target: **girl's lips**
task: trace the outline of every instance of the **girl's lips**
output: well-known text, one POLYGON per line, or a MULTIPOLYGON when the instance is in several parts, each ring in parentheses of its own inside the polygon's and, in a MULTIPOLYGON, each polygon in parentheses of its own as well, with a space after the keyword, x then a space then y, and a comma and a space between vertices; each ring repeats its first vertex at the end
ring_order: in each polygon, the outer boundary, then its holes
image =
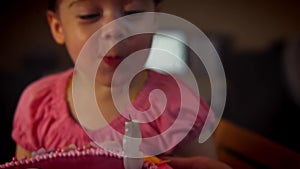
POLYGON ((105 56, 103 59, 103 60, 108 66, 112 67, 116 67, 122 62, 124 58, 118 56, 116 57, 105 56))

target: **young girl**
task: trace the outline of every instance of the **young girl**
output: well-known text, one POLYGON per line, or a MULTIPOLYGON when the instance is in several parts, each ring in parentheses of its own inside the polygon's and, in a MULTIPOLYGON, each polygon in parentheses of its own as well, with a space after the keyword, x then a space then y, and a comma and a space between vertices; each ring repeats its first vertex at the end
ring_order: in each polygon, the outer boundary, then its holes
MULTIPOLYGON (((92 141, 87 135, 78 122, 75 112, 71 89, 73 68, 64 72, 48 76, 37 81, 30 85, 23 93, 19 102, 15 115, 12 137, 17 142, 16 153, 16 158, 30 157, 32 152, 42 148, 49 150, 63 147, 73 144, 80 146, 86 145, 92 141)), ((123 16, 143 12, 153 12, 158 11, 158 7, 160 0, 56 0, 49 0, 49 8, 47 14, 48 20, 54 40, 59 44, 65 45, 72 60, 75 63, 81 49, 90 36, 101 27, 110 22, 123 16)), ((116 45, 108 52, 99 66, 95 85, 97 101, 103 115, 110 124, 119 130, 124 133, 124 126, 125 118, 120 118, 120 114, 115 107, 113 101, 111 93, 111 84, 113 73, 120 62, 129 55, 134 52, 143 49, 151 48, 152 39, 152 35, 142 35, 129 38, 116 45)), ((158 87, 165 92, 168 101, 166 109, 168 114, 148 124, 142 124, 141 129, 143 137, 149 137, 155 135, 169 127, 176 118, 178 113, 179 103, 178 94, 174 94, 178 88, 170 76, 160 74, 150 70, 144 71, 135 77, 131 84, 129 92, 134 105, 143 109, 149 107, 147 99, 150 91, 158 87)), ((205 103, 201 101, 200 115, 192 129, 181 143, 168 151, 168 155, 171 155, 184 157, 202 155, 215 158, 214 148, 210 140, 200 145, 197 141, 199 132, 200 132, 208 112, 208 108, 205 103)), ((104 132, 100 134, 104 137, 110 137, 111 133, 104 132)), ((191 91, 190 95, 195 95, 191 91)))

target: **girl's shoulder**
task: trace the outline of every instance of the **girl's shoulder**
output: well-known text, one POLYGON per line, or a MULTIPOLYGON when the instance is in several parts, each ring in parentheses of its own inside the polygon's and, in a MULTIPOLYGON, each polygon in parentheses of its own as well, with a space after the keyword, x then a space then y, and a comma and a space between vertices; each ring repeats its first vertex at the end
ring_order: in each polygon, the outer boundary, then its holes
MULTIPOLYGON (((177 75, 172 75, 160 72, 158 72, 154 70, 148 70, 148 76, 146 84, 148 90, 159 89, 166 93, 167 94, 174 96, 175 98, 180 96, 180 95, 184 94, 190 97, 191 98, 198 99, 200 98, 199 91, 194 89, 194 88, 198 87, 196 86, 191 87, 190 83, 189 83, 182 78, 177 75)), ((198 84, 193 84, 196 85, 198 84)))
POLYGON ((48 109, 49 106, 52 109, 54 109, 65 103, 66 94, 66 90, 69 79, 72 75, 73 70, 70 69, 65 71, 48 75, 37 80, 28 85, 23 92, 18 103, 15 116, 18 116, 18 112, 26 112, 21 115, 25 114, 28 115, 32 115, 33 117, 37 117, 39 113, 43 109, 48 109))
POLYGON ((61 72, 50 74, 35 81, 28 85, 25 89, 23 93, 23 95, 28 93, 30 94, 34 94, 35 97, 37 97, 41 94, 47 93, 50 91, 54 91, 58 89, 56 88, 63 88, 67 86, 68 81, 72 74, 73 70, 74 69, 68 69, 68 70, 61 72))
POLYGON ((146 85, 150 86, 151 87, 155 88, 159 87, 159 89, 164 90, 175 90, 173 89, 178 87, 175 77, 174 79, 171 75, 160 72, 158 72, 155 70, 147 70, 148 74, 148 79, 147 77, 146 85))
POLYGON ((13 139, 20 145, 24 148, 29 151, 33 151, 39 149, 42 145, 43 141, 42 139, 43 134, 53 126, 53 119, 62 118, 67 116, 68 109, 67 108, 65 99, 66 93, 65 91, 67 86, 68 80, 71 76, 73 71, 71 69, 66 71, 49 75, 38 80, 30 84, 23 92, 20 98, 14 117, 14 121, 12 135, 13 139))

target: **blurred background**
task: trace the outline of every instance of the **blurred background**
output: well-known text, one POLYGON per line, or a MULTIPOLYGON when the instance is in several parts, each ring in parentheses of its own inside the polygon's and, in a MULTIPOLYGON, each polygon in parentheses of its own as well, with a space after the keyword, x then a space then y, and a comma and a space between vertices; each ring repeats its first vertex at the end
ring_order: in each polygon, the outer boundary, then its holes
MULTIPOLYGON (((182 17, 196 25, 208 36, 215 46, 223 63, 227 79, 227 101, 223 117, 237 124, 274 141, 293 151, 300 152, 299 126, 300 114, 300 12, 300 0, 242 0, 165 0, 162 5, 162 11, 182 17)), ((0 30, 2 59, 0 63, 1 89, 0 138, 0 163, 11 160, 14 155, 15 144, 11 138, 12 122, 15 109, 21 93, 29 83, 47 74, 67 69, 72 65, 63 46, 56 45, 51 36, 47 23, 45 14, 48 1, 29 0, 25 1, 11 1, 3 2, 0 8, 1 25, 0 30)), ((197 79, 203 91, 203 96, 209 103, 210 95, 210 87, 207 83, 207 78, 203 75, 199 74, 197 79)), ((187 61, 193 70, 197 71, 202 63, 194 57, 190 56, 187 61)))

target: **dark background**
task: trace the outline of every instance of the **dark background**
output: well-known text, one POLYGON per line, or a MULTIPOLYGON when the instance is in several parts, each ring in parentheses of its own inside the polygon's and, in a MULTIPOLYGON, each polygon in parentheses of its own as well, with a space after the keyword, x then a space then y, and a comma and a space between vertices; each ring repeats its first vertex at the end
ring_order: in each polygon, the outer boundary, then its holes
MULTIPOLYGON (((215 45, 223 62, 227 79, 228 91, 227 101, 223 117, 273 140, 293 150, 300 152, 300 140, 296 137, 299 133, 300 106, 299 91, 300 85, 299 81, 300 77, 300 2, 296 0, 241 0, 166 0, 162 5, 162 11, 182 17, 195 24, 206 33, 215 45)), ((0 29, 1 45, 1 60, 0 64, 1 86, 1 96, 0 131, 1 140, 0 145, 0 163, 10 160, 14 154, 15 143, 11 139, 12 120, 18 99, 23 89, 32 81, 46 74, 63 70, 72 65, 63 46, 59 46, 55 44, 50 34, 45 15, 47 1, 30 0, 24 1, 2 2, 0 13, 1 25, 0 29)), ((205 99, 210 100, 210 91, 207 79, 199 76, 199 85, 203 87, 205 99)), ((192 56, 188 60, 193 69, 197 69, 197 62, 192 56)))

